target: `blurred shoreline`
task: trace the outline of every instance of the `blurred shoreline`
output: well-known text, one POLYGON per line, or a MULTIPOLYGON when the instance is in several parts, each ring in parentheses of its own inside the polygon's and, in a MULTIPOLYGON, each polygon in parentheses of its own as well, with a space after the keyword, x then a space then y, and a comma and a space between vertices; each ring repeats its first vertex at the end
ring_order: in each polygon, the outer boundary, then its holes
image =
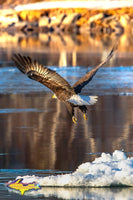
POLYGON ((17 5, 13 7, 13 4, 10 4, 11 9, 0 9, 0 31, 3 32, 5 31, 10 32, 23 32, 26 34, 35 32, 49 33, 47 32, 60 34, 61 33, 69 33, 80 34, 87 33, 103 35, 104 34, 110 35, 112 34, 121 35, 126 32, 133 33, 133 1, 117 1, 61 1, 49 2, 45 1, 41 2, 22 5, 17 5))
MULTIPOLYGON (((119 43, 117 53, 117 58, 132 61, 133 43, 133 6, 133 1, 98 1, 70 1, 63 1, 64 5, 70 5, 70 8, 61 8, 62 4, 62 1, 48 1, 31 4, 25 4, 28 3, 32 3, 33 1, 24 0, 25 5, 20 5, 20 1, 15 1, 9 0, 11 9, 0 9, 0 32, 1 48, 6 49, 10 56, 12 51, 28 53, 38 52, 52 55, 56 53, 59 54, 59 60, 61 60, 59 66, 65 66, 68 55, 69 53, 72 61, 72 66, 76 66, 77 56, 81 59, 84 64, 81 54, 91 54, 100 55, 100 58, 104 56, 105 51, 109 51, 115 42, 119 40, 119 43), (95 9, 85 8, 85 5, 95 6, 95 9), (60 4, 60 8, 50 8, 50 5, 55 6, 55 4, 59 6, 60 4), (102 5, 107 6, 107 4, 110 8, 106 9, 102 7, 102 5), (117 8, 111 8, 111 5, 117 5, 117 8), (41 5, 41 9, 38 10, 37 5, 41 5), (77 7, 80 3, 82 7, 77 7), (45 6, 49 4, 49 8, 45 6), (101 6, 101 9, 97 7, 101 6)), ((87 57, 83 59, 87 59, 87 57)))

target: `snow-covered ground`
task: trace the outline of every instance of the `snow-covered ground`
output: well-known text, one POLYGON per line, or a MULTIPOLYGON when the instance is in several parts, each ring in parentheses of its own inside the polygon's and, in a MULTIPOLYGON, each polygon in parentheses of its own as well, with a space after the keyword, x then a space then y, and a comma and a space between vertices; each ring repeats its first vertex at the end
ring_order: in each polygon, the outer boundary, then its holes
POLYGON ((105 9, 112 8, 129 7, 133 7, 133 0, 128 1, 124 0, 118 1, 120 0, 106 1, 102 1, 98 0, 94 1, 77 1, 73 0, 75 1, 63 1, 45 2, 35 3, 23 5, 16 6, 15 9, 16 11, 29 10, 36 10, 45 9, 62 8, 78 8, 76 7, 83 8, 88 8, 92 9, 105 8, 105 9))

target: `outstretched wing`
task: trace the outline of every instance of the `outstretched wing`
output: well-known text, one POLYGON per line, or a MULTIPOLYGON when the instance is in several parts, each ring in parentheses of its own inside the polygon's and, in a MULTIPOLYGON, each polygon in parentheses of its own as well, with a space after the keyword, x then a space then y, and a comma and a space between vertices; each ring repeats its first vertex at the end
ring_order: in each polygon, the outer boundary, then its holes
POLYGON ((53 70, 47 68, 40 64, 36 61, 32 61, 30 57, 28 56, 23 56, 19 54, 14 54, 12 58, 18 68, 21 72, 25 74, 30 78, 39 82, 46 86, 50 89, 55 93, 58 91, 60 91, 60 92, 65 90, 67 91, 71 89, 73 89, 72 88, 68 82, 53 70))
POLYGON ((105 60, 103 61, 97 66, 86 74, 84 75, 86 76, 84 76, 72 86, 74 89, 76 94, 80 93, 83 87, 89 83, 92 79, 100 67, 101 67, 112 57, 113 53, 117 46, 117 44, 115 45, 114 46, 105 60))

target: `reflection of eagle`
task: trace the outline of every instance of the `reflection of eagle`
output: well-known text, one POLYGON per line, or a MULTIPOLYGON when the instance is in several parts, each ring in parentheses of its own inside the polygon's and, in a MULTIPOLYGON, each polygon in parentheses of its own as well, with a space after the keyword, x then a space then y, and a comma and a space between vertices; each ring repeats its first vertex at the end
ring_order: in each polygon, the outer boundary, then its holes
POLYGON ((93 77, 96 73, 99 68, 101 67, 112 57, 115 47, 114 47, 109 54, 106 59, 93 69, 90 71, 72 86, 63 78, 53 70, 50 69, 40 64, 36 61, 32 61, 30 57, 28 56, 23 56, 19 54, 14 54, 12 59, 13 59, 15 63, 19 70, 25 74, 30 78, 39 82, 46 86, 54 92, 54 97, 58 98, 61 101, 65 102, 66 105, 72 117, 74 124, 77 120, 74 115, 74 107, 78 107, 80 111, 84 112, 84 117, 86 120, 86 113, 87 107, 84 105, 91 105, 97 102, 97 97, 95 96, 86 96, 78 95, 81 91, 83 87, 91 81, 93 77))

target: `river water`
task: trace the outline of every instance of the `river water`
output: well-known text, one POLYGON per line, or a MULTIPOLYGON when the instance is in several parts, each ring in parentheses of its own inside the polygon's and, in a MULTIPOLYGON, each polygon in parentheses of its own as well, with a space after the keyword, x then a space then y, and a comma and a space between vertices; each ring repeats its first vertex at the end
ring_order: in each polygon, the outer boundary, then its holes
MULTIPOLYGON (((41 182, 43 178, 53 175, 60 178, 62 174, 66 175, 75 173, 80 165, 89 162, 91 165, 97 157, 102 159, 96 163, 96 170, 103 161, 105 166, 109 165, 111 169, 110 176, 112 173, 112 168, 115 172, 118 172, 116 165, 114 169, 113 163, 115 158, 115 162, 119 163, 119 158, 122 154, 122 158, 125 166, 126 160, 126 156, 132 159, 133 153, 133 82, 132 47, 123 44, 121 40, 117 51, 112 60, 101 69, 98 72, 92 81, 82 91, 82 95, 98 95, 98 101, 95 105, 87 107, 88 119, 85 121, 81 113, 76 110, 76 115, 78 122, 74 125, 71 119, 64 104, 55 99, 52 99, 52 92, 42 85, 34 81, 29 79, 17 69, 11 59, 12 54, 17 52, 22 54, 29 55, 43 64, 55 70, 72 84, 73 84, 88 71, 100 62, 100 61, 111 48, 113 44, 113 40, 99 40, 85 36, 67 36, 61 37, 53 35, 26 36, 7 35, 6 33, 1 35, 0 58, 0 199, 63 199, 132 199, 133 193, 132 187, 120 187, 120 181, 123 185, 132 186, 132 181, 122 182, 123 177, 119 179, 118 184, 111 183, 112 177, 108 181, 108 185, 105 181, 108 176, 104 171, 105 177, 99 180, 100 176, 94 168, 93 175, 96 180, 98 188, 90 187, 85 187, 88 183, 90 179, 83 178, 83 180, 78 182, 81 177, 73 175, 68 182, 69 187, 56 187, 62 185, 53 182, 53 187, 42 187, 40 193, 36 192, 32 193, 32 198, 28 193, 23 196, 17 191, 11 191, 4 185, 9 181, 13 181, 19 176, 23 177, 29 174, 29 179, 34 175, 41 178, 39 184, 42 186, 48 186, 41 182), (102 157, 102 151, 107 155, 112 155, 111 159, 106 156, 102 157), (75 181, 72 177, 77 177, 75 181), (71 187, 71 182, 75 184, 71 187), (79 188, 80 184, 84 187, 79 188), (113 158, 113 151, 115 155, 113 158), (116 185, 113 187, 109 186, 116 185)), ((130 174, 124 175, 124 180, 128 177, 132 176, 132 167, 130 163, 130 174)), ((38 181, 33 176, 32 181, 38 181)))

